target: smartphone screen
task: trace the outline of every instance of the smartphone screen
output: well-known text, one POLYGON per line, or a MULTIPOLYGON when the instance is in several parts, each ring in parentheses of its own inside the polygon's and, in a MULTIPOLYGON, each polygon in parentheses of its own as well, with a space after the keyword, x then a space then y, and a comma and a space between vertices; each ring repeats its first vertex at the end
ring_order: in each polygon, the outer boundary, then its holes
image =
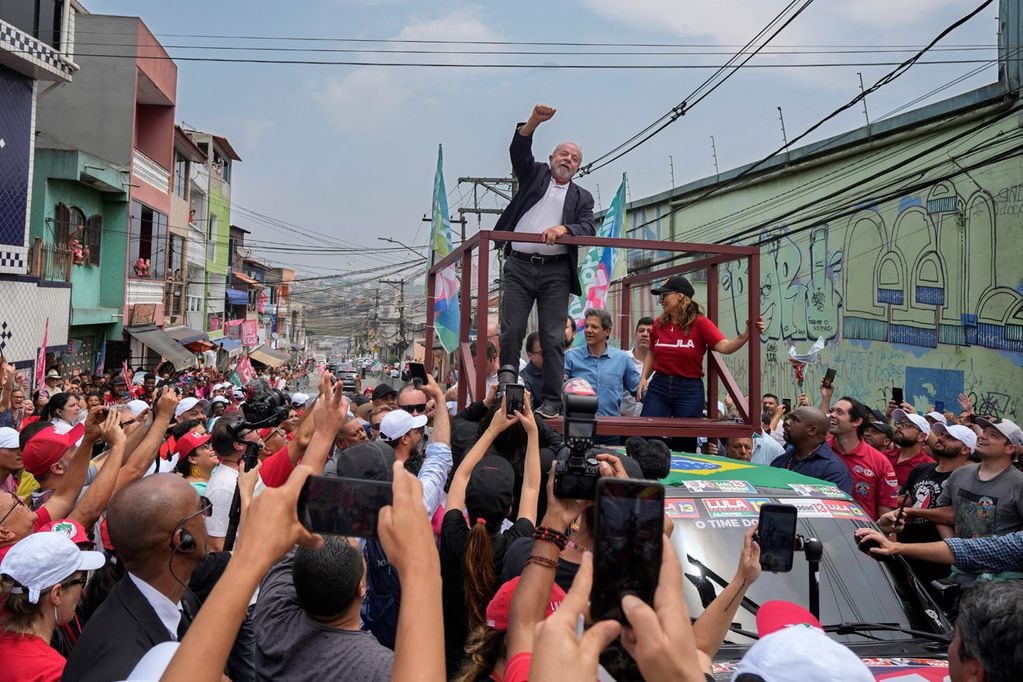
POLYGON ((935 411, 939 413, 944 413, 945 407, 944 401, 936 400, 934 404, 935 411))
POLYGON ((774 572, 787 572, 792 570, 794 553, 797 515, 797 508, 791 505, 771 504, 764 504, 760 510, 759 522, 757 530, 757 540, 761 548, 760 564, 763 569, 774 572))
POLYGON ((791 412, 792 406, 792 402, 790 398, 784 398, 782 401, 784 408, 785 413, 791 412))
POLYGON ((824 384, 827 388, 833 386, 833 383, 836 376, 836 370, 832 368, 827 368, 824 378, 824 384))
POLYGON ((614 619, 625 622, 621 607, 621 598, 630 593, 651 605, 656 590, 662 557, 664 518, 664 487, 657 482, 602 477, 597 484, 594 553, 594 574, 590 597, 591 603, 590 612, 593 620, 614 619))
POLYGON ((508 384, 505 388, 505 393, 506 415, 510 417, 517 410, 521 412, 524 408, 524 386, 517 384, 508 384))
POLYGON ((427 377, 424 363, 409 363, 409 367, 408 371, 410 380, 415 381, 417 380, 421 383, 426 383, 427 377))
POLYGON ((392 485, 390 481, 381 481, 324 476, 311 476, 306 482, 301 492, 298 503, 298 514, 300 522, 312 532, 353 537, 374 538, 377 534, 378 511, 383 507, 392 503, 392 485))
POLYGON ((892 387, 892 399, 897 405, 901 405, 904 401, 904 395, 902 387, 892 387))

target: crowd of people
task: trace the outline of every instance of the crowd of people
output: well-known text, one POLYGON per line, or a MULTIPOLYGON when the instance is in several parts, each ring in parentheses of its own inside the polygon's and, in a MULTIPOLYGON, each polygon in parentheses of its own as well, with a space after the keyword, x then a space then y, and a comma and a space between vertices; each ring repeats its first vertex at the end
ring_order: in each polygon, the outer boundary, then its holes
MULTIPOLYGON (((501 322, 477 348, 488 357, 487 393, 460 409, 433 377, 396 385, 395 376, 354 396, 329 371, 306 393, 306 366, 265 371, 246 381, 205 368, 176 373, 171 365, 65 377, 54 367, 35 391, 6 363, 0 369, 0 680, 323 680, 581 680, 713 680, 713 663, 749 588, 761 575, 760 546, 751 527, 736 550, 735 575, 693 620, 686 607, 681 561, 665 539, 655 594, 649 604, 630 593, 619 600, 624 621, 588 619, 596 524, 594 503, 555 496, 553 475, 564 439, 547 421, 563 412, 561 386, 566 379, 586 379, 597 394, 597 416, 696 417, 707 414, 702 365, 706 352, 735 353, 764 325, 757 319, 730 340, 703 314, 689 280, 673 275, 653 290, 663 308, 659 317, 638 320, 632 350, 610 347, 611 317, 593 308, 582 316, 585 344, 572 348, 577 322, 566 315, 568 293, 578 293, 576 246, 558 243, 564 235, 593 235, 592 196, 571 182, 583 156, 576 143, 558 144, 546 165, 532 159, 532 132, 556 112, 539 104, 514 134, 509 153, 521 186, 496 229, 535 235, 535 240, 508 243, 501 322), (389 483, 391 502, 379 510, 375 532, 360 538, 313 534, 299 519, 299 498, 310 475, 389 483), (510 365, 525 386, 523 405, 510 411, 497 374, 510 365), (526 336, 526 319, 536 303, 539 331, 526 336)), ((1023 431, 1010 420, 976 414, 964 395, 961 412, 917 413, 908 402, 872 408, 824 380, 817 407, 803 394, 791 410, 771 394, 762 396, 762 425, 747 437, 691 441, 628 440, 623 453, 611 438, 591 451, 599 477, 663 480, 672 468, 669 445, 805 473, 845 492, 880 527, 857 530, 858 540, 875 556, 904 555, 923 580, 950 578, 966 586, 948 655, 951 680, 1008 681, 1022 668, 1023 586, 1023 431)), ((756 638, 732 674, 738 682, 873 678, 862 659, 829 636, 811 612, 787 601, 759 605, 756 638)))

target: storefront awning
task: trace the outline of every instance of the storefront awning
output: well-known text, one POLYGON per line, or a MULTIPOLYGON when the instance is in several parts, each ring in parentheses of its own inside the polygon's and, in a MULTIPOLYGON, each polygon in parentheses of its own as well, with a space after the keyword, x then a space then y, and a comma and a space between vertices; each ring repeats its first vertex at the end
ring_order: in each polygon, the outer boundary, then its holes
POLYGON ((288 359, 287 355, 270 349, 265 346, 261 346, 249 352, 249 358, 252 360, 273 368, 279 367, 286 363, 288 359))
POLYGON ((219 346, 222 350, 227 352, 229 357, 233 357, 240 355, 242 347, 240 340, 226 337, 223 337, 213 340, 213 343, 219 346))
POLYGON ((167 327, 163 331, 181 344, 186 346, 200 341, 204 341, 208 338, 206 333, 202 331, 189 328, 185 326, 167 327))
POLYGON ((226 291, 227 302, 232 305, 247 305, 249 301, 247 292, 238 289, 228 288, 226 291))
POLYGON ((182 370, 193 366, 196 361, 195 356, 181 345, 165 331, 153 325, 148 325, 137 327, 126 327, 125 331, 150 349, 163 356, 174 365, 176 370, 182 370))

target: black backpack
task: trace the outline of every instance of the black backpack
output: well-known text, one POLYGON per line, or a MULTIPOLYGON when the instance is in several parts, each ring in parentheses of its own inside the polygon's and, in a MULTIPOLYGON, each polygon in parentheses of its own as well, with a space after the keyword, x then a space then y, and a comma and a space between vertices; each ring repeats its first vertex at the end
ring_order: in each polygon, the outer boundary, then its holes
POLYGON ((367 567, 366 578, 366 594, 362 604, 361 615, 363 622, 363 629, 370 631, 381 644, 393 650, 395 645, 401 596, 401 588, 397 572, 390 563, 379 540, 369 539, 365 542, 364 553, 367 567))

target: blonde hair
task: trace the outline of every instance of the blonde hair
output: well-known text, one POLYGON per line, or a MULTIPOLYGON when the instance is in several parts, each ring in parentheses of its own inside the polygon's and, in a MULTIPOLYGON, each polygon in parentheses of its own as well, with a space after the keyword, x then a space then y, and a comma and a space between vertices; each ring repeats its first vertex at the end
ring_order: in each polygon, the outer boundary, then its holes
POLYGON ((677 305, 671 308, 666 308, 660 316, 659 321, 663 324, 669 324, 674 323, 680 325, 683 331, 688 331, 696 318, 704 314, 700 305, 690 297, 680 292, 674 292, 683 297, 677 305))

